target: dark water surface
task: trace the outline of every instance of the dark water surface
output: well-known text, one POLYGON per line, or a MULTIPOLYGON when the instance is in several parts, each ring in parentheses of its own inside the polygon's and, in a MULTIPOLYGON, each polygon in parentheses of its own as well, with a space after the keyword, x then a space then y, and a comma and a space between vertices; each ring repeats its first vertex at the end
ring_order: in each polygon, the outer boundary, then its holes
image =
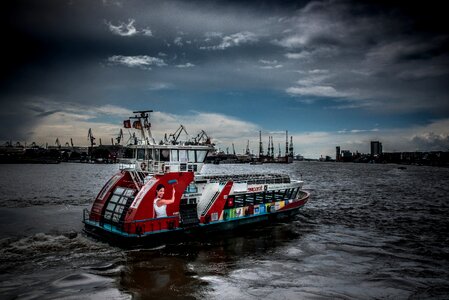
POLYGON ((289 221, 226 236, 216 236, 204 241, 178 245, 166 245, 153 249, 123 250, 92 239, 82 233, 82 209, 88 208, 105 181, 117 170, 117 165, 67 164, 51 165, 0 165, 0 299, 130 299, 174 299, 348 299, 449 299, 449 169, 415 166, 408 166, 403 170, 396 165, 385 165, 297 162, 290 165, 207 165, 204 171, 211 173, 275 172, 288 174, 295 179, 301 178, 306 182, 304 188, 311 192, 311 199, 298 216, 289 221))

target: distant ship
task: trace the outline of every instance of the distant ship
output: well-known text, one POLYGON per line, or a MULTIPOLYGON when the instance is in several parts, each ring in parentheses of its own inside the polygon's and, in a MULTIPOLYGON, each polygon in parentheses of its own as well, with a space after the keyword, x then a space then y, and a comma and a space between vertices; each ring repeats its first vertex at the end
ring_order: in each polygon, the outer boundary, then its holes
MULTIPOLYGON (((128 246, 182 241, 186 237, 198 234, 206 234, 233 229, 243 226, 286 218, 296 214, 308 201, 309 193, 302 190, 303 181, 289 179, 289 175, 279 174, 253 174, 211 175, 201 174, 201 170, 208 152, 213 151, 215 147, 203 130, 193 141, 181 143, 177 141, 179 134, 170 136, 160 143, 156 143, 151 134, 149 119, 149 111, 136 111, 132 127, 140 131, 141 137, 134 145, 127 146, 132 150, 132 158, 120 161, 120 171, 111 177, 98 194, 90 210, 84 210, 83 219, 87 233, 110 242, 128 246)), ((125 120, 124 127, 131 128, 131 120, 125 120)))

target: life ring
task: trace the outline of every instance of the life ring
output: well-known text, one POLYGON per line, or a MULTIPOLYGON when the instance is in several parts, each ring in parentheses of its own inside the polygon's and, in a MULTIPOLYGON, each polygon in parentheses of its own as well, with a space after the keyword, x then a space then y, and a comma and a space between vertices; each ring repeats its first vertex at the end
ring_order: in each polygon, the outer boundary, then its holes
POLYGON ((143 162, 140 164, 141 170, 146 170, 146 164, 147 163, 143 162))

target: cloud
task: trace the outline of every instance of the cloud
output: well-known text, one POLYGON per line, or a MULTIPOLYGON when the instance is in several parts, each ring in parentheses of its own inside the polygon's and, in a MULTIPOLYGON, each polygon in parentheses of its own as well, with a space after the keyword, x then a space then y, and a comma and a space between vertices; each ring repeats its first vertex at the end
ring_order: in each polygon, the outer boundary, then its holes
POLYGON ((291 95, 309 96, 324 97, 334 97, 338 98, 341 97, 345 97, 348 95, 347 94, 337 91, 334 87, 328 86, 307 86, 303 87, 293 87, 287 88, 286 92, 291 95))
POLYGON ((218 50, 224 50, 231 47, 235 47, 244 44, 256 42, 258 41, 258 37, 254 33, 247 31, 243 31, 245 32, 240 32, 225 36, 221 36, 221 34, 215 33, 206 33, 206 41, 217 40, 215 39, 219 38, 219 43, 215 45, 209 46, 203 46, 199 49, 218 50))
POLYGON ((195 65, 189 62, 185 64, 181 64, 175 66, 178 68, 191 68, 195 66, 195 65))
POLYGON ((152 37, 153 35, 152 30, 148 28, 145 28, 141 30, 142 34, 145 36, 152 37))
POLYGON ((182 37, 176 37, 174 40, 174 44, 181 47, 183 46, 182 37))
POLYGON ((140 30, 139 30, 134 26, 135 20, 136 19, 130 19, 129 18, 128 23, 120 22, 119 25, 114 25, 110 22, 106 21, 105 22, 109 29, 112 33, 120 36, 129 37, 141 34, 142 35, 149 37, 153 37, 153 33, 151 29, 147 27, 140 30))
POLYGON ((138 32, 134 26, 135 20, 133 19, 129 19, 127 23, 122 22, 118 25, 116 26, 109 22, 106 22, 111 32, 117 35, 124 36, 133 36, 137 34, 138 34, 138 32))
POLYGON ((135 56, 128 56, 116 55, 108 58, 108 61, 111 63, 120 65, 124 65, 128 67, 138 67, 151 70, 151 66, 156 66, 160 67, 168 65, 163 61, 165 60, 158 58, 145 55, 135 56))
POLYGON ((258 68, 265 69, 275 69, 282 68, 283 66, 282 64, 278 64, 278 61, 276 60, 271 61, 267 60, 260 59, 259 62, 259 63, 263 64, 258 68))

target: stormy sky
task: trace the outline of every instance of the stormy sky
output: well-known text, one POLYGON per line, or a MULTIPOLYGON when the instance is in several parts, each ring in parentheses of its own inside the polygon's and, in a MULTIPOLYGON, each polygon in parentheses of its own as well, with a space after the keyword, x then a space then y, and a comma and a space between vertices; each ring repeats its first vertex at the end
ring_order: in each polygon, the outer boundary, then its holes
POLYGON ((131 115, 132 110, 153 109, 153 132, 159 139, 183 124, 192 137, 203 128, 223 150, 234 142, 238 152, 242 152, 248 139, 256 153, 259 129, 263 132, 265 144, 271 134, 276 145, 285 141, 285 129, 294 137, 295 152, 313 158, 323 155, 335 156, 335 145, 354 151, 369 152, 369 141, 378 140, 383 143, 384 151, 449 150, 449 33, 443 4, 437 1, 413 4, 402 1, 70 1, 13 1, 3 4, 0 14, 3 31, 0 100, 0 142, 13 141, 53 145, 57 137, 63 144, 72 138, 77 145, 88 145, 87 134, 89 128, 106 144, 118 134, 123 120, 131 115))

